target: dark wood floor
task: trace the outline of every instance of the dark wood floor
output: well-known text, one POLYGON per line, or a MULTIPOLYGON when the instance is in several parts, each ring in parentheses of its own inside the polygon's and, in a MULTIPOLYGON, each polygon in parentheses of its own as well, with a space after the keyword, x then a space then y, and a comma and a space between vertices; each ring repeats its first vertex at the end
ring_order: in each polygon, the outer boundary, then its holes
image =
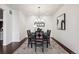
POLYGON ((4 53, 3 52, 3 40, 0 40, 0 54, 4 53))
MULTIPOLYGON (((26 39, 27 41, 27 38, 24 38, 22 41, 18 42, 13 42, 7 45, 8 46, 3 46, 3 40, 0 40, 0 54, 11 54, 19 47, 25 42, 26 39)), ((65 46, 59 42, 54 38, 51 38, 55 41, 63 48, 69 53, 71 54, 75 54, 75 53, 65 46)))
POLYGON ((24 38, 22 41, 18 42, 13 42, 7 45, 8 46, 3 46, 3 41, 0 41, 0 54, 11 54, 19 47, 24 43, 27 38, 24 38))

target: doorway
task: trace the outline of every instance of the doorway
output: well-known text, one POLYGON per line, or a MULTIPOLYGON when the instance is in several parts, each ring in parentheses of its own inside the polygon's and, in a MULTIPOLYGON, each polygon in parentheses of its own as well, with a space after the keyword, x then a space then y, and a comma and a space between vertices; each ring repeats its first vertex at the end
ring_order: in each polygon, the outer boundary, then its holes
POLYGON ((3 47, 3 9, 0 8, 0 53, 2 53, 3 47))

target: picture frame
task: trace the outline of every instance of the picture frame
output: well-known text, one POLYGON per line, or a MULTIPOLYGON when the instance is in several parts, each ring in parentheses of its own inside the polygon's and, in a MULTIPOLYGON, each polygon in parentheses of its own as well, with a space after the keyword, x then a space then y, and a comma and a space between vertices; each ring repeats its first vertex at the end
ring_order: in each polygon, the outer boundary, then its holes
POLYGON ((66 14, 64 13, 62 14, 61 15, 57 17, 57 29, 60 30, 66 30, 66 14))

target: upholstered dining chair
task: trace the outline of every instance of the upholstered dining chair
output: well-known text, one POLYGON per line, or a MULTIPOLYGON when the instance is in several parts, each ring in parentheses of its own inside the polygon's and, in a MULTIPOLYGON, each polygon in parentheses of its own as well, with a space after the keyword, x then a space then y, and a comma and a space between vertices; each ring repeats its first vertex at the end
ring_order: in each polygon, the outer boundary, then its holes
POLYGON ((48 45, 50 45, 50 36, 51 30, 46 30, 48 31, 44 33, 44 43, 46 43, 48 49, 48 45))
POLYGON ((36 31, 35 34, 35 53, 37 51, 37 47, 40 46, 41 46, 42 50, 43 53, 44 51, 44 42, 43 44, 44 38, 43 39, 44 34, 43 31, 36 31))
POLYGON ((31 35, 31 47, 32 49, 33 45, 35 45, 35 32, 32 32, 31 35))
POLYGON ((45 43, 48 49, 48 36, 46 31, 44 34, 44 45, 45 43))

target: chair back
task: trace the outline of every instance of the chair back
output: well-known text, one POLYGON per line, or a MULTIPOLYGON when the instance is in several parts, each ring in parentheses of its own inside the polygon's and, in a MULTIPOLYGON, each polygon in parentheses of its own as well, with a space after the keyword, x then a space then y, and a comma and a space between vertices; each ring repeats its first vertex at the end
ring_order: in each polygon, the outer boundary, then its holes
POLYGON ((36 39, 43 39, 43 35, 44 35, 43 31, 36 31, 35 35, 36 39))
POLYGON ((31 35, 31 31, 29 30, 27 30, 27 34, 29 38, 31 35))
POLYGON ((38 28, 37 27, 37 31, 42 31, 42 29, 38 28))
POLYGON ((35 39, 35 33, 32 33, 31 36, 32 39, 35 39))
POLYGON ((47 35, 50 36, 51 32, 51 30, 47 30, 47 35))

